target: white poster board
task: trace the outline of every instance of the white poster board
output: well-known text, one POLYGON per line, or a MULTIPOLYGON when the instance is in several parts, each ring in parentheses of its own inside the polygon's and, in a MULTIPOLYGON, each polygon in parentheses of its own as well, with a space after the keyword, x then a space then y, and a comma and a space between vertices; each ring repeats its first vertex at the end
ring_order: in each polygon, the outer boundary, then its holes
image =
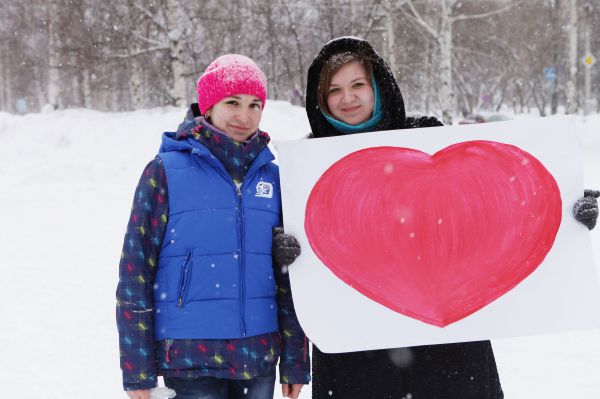
MULTIPOLYGON (((299 239, 303 253, 289 269, 296 312, 306 335, 324 352, 343 352, 457 342, 560 332, 600 327, 600 292, 588 230, 571 216, 573 203, 584 194, 581 155, 577 142, 574 117, 554 117, 473 125, 427 128, 351 135, 340 137, 283 142, 278 145, 285 230, 299 239), (308 214, 307 205, 315 186, 328 175, 330 183, 340 178, 327 174, 351 158, 377 147, 394 147, 409 149, 409 154, 422 152, 431 155, 468 142, 492 142, 524 152, 540 162, 559 188, 558 219, 552 242, 539 261, 519 282, 499 294, 488 294, 496 288, 490 284, 480 295, 488 296, 479 309, 458 312, 443 321, 428 313, 407 309, 390 299, 399 280, 410 291, 412 272, 404 270, 401 279, 394 275, 394 265, 389 266, 392 274, 381 274, 382 265, 366 265, 363 274, 367 280, 373 279, 368 270, 378 270, 380 280, 367 287, 359 280, 345 275, 340 259, 351 262, 354 256, 365 258, 373 248, 373 258, 385 262, 380 248, 368 242, 362 246, 359 241, 345 248, 347 255, 325 266, 338 256, 326 247, 316 248, 321 239, 336 244, 320 226, 320 218, 329 218, 329 210, 313 213, 319 201, 312 198, 308 214), (380 284, 385 294, 379 296, 373 284, 380 284), (314 247, 310 246, 307 225, 314 247)), ((378 208, 372 203, 353 204, 354 194, 335 193, 331 195, 350 217, 361 209, 378 208)), ((395 227, 365 223, 363 231, 350 232, 350 235, 379 234, 382 229, 396 235, 395 227)), ((398 203, 391 216, 398 223, 405 223, 402 211, 413 216, 410 208, 421 202, 404 199, 407 208, 397 212, 398 203)), ((367 164, 353 170, 347 166, 340 179, 359 179, 367 164)), ((381 181, 359 185, 356 190, 378 191, 381 181)), ((430 290, 443 298, 445 286, 437 284, 430 290)), ((394 194, 384 190, 383 205, 394 201, 394 194)), ((396 163, 384 163, 383 174, 392 173, 396 163)), ((407 241, 419 238, 412 232, 398 239, 407 241)), ((440 244, 430 240, 422 244, 434 249, 440 244)), ((344 223, 338 221, 338 226, 328 226, 336 231, 344 230, 344 223)), ((549 194, 537 205, 546 204, 552 208, 549 194)), ((482 268, 494 256, 483 254, 482 268)), ((513 241, 511 253, 523 249, 513 241)), ((459 161, 469 157, 468 152, 456 157, 459 161)), ((486 203, 485 195, 477 198, 477 203, 486 203)), ((525 234, 523 246, 533 241, 525 234)), ((511 183, 520 183, 507 171, 511 183)), ((388 156, 385 152, 376 154, 378 159, 388 156)), ((460 230, 460 220, 452 223, 460 230)), ((455 291, 461 284, 449 285, 455 291)), ((504 216, 509 220, 514 209, 504 216)), ((453 184, 447 177, 444 184, 453 184)), ((457 210, 448 213, 451 219, 457 210)), ((429 301, 427 292, 422 301, 429 301)), ((476 205, 466 203, 465 209, 476 205)), ((438 224, 447 223, 439 217, 438 224)))

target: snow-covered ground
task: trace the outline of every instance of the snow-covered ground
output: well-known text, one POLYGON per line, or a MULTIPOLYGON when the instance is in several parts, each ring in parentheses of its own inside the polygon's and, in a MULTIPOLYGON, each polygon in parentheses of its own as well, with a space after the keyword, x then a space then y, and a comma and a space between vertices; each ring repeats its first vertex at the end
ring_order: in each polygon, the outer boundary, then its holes
MULTIPOLYGON (((84 399, 126 398, 121 389, 117 339, 114 317, 114 294, 118 273, 117 266, 134 188, 144 166, 157 152, 161 131, 175 129, 186 110, 170 108, 121 113, 103 113, 86 110, 74 110, 16 116, 0 113, 0 149, 2 156, 0 171, 0 274, 0 335, 1 349, 0 384, 3 397, 84 399)), ((498 340, 493 342, 506 399, 563 398, 591 399, 600 398, 600 330, 557 335, 498 340)), ((274 141, 300 138, 310 130, 303 109, 281 102, 269 101, 260 127, 272 134, 274 141)), ((579 133, 584 149, 587 187, 600 187, 600 115, 579 121, 579 133)), ((600 231, 593 231, 592 236, 598 266, 600 258, 600 231)), ((300 398, 310 398, 310 389, 304 389, 300 398)))

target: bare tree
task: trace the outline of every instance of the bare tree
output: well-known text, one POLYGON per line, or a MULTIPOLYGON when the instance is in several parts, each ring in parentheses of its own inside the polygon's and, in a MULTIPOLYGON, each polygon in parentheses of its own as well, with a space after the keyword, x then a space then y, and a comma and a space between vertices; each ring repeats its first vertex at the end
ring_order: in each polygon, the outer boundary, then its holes
POLYGON ((59 8, 58 0, 48 1, 47 7, 48 17, 48 74, 47 102, 56 109, 59 105, 59 97, 61 89, 60 80, 60 71, 62 66, 61 61, 61 43, 58 28, 60 25, 58 8, 59 8))
POLYGON ((415 5, 416 1, 406 0, 402 11, 411 21, 434 39, 439 48, 439 66, 440 82, 439 99, 444 123, 452 125, 452 116, 456 110, 456 99, 453 84, 452 64, 453 44, 453 25, 457 22, 492 17, 513 7, 519 2, 514 2, 491 11, 474 14, 463 14, 460 10, 463 3, 457 0, 442 0, 436 1, 432 4, 428 1, 423 4, 427 7, 440 8, 438 13, 425 12, 427 8, 419 12, 415 5))
MULTIPOLYGON (((34 110, 48 103, 61 107, 81 106, 113 111, 173 104, 181 106, 194 97, 197 77, 215 57, 228 52, 242 53, 254 59, 268 75, 270 97, 303 104, 307 68, 322 45, 333 37, 344 35, 359 35, 369 40, 376 49, 382 50, 400 83, 408 110, 420 109, 439 115, 448 123, 458 110, 468 113, 499 110, 509 105, 517 112, 526 112, 533 106, 543 115, 560 111, 563 104, 569 112, 576 112, 584 97, 584 68, 579 64, 587 42, 591 53, 600 54, 600 2, 585 0, 399 0, 300 0, 296 2, 247 0, 158 0, 151 2, 139 0, 31 0, 27 2, 4 2, 0 10, 0 108, 14 112, 16 100, 34 110), (588 42, 582 29, 588 20, 591 31, 588 42), (544 72, 554 68, 556 79, 544 72)), ((598 67, 589 70, 590 96, 600 99, 598 67)))
POLYGON ((576 84, 577 78, 577 72, 578 50, 577 46, 578 42, 577 11, 577 0, 569 0, 569 6, 568 39, 568 52, 567 56, 569 61, 569 75, 567 83, 567 100, 566 109, 567 113, 573 113, 577 112, 576 84))

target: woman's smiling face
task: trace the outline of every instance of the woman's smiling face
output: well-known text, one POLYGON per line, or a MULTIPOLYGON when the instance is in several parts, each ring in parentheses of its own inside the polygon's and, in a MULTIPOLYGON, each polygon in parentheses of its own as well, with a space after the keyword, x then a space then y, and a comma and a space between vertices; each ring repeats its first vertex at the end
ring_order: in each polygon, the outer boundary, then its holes
POLYGON ((371 84, 371 80, 363 66, 356 62, 352 62, 339 69, 333 76, 329 85, 327 97, 327 106, 331 115, 337 119, 350 125, 357 125, 370 119, 372 115, 374 107, 374 92, 371 84))
POLYGON ((207 111, 207 115, 210 119, 211 124, 225 133, 227 136, 236 141, 241 142, 245 141, 257 131, 262 115, 262 101, 256 96, 244 94, 237 94, 225 98, 217 103, 207 111))

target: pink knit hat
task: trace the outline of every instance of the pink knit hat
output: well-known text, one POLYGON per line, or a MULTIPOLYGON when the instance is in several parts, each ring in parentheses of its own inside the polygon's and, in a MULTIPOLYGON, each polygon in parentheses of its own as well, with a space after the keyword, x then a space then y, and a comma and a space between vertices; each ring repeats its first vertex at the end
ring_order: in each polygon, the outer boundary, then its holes
POLYGON ((197 85, 198 97, 198 101, 200 112, 204 115, 208 109, 226 97, 237 94, 246 94, 253 95, 261 99, 263 108, 265 104, 267 96, 267 91, 266 76, 252 60, 245 56, 237 54, 228 54, 217 58, 209 65, 199 79, 197 85))

